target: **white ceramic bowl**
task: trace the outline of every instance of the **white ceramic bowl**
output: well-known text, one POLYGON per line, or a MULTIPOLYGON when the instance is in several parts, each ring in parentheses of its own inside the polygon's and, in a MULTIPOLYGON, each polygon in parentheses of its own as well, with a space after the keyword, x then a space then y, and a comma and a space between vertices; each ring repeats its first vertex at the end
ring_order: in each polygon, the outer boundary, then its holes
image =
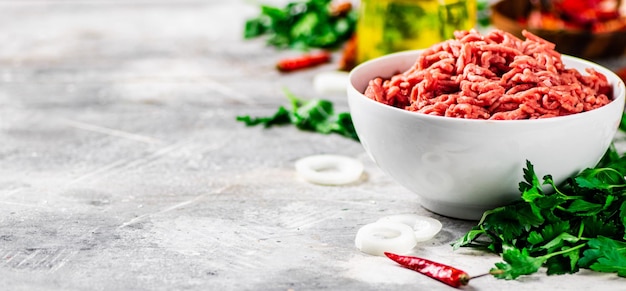
POLYGON ((562 56, 566 66, 584 72, 584 68, 591 67, 607 76, 613 87, 614 100, 609 104, 594 110, 569 116, 532 120, 474 120, 426 115, 397 108, 374 101, 362 94, 370 80, 378 76, 387 78, 412 66, 421 51, 408 51, 388 55, 364 63, 351 70, 347 90, 350 112, 358 135, 364 148, 379 167, 397 182, 417 194, 423 207, 433 212, 450 217, 473 220, 479 219, 484 211, 508 203, 520 197, 518 186, 523 179, 523 170, 527 159, 532 163, 540 180, 546 174, 551 174, 557 184, 585 168, 595 166, 610 145, 617 131, 624 108, 625 90, 623 82, 611 71, 594 63, 568 56, 562 56))

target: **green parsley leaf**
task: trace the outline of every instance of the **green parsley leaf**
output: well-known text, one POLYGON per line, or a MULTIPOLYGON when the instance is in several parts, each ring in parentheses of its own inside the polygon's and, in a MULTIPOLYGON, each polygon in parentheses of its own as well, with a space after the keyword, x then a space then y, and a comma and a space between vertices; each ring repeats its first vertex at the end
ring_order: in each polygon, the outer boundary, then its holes
POLYGON ((523 175, 524 181, 519 183, 519 189, 525 201, 529 202, 535 200, 533 199, 543 195, 542 186, 537 176, 534 171, 534 167, 530 161, 526 160, 526 166, 523 170, 523 175))
POLYGON ((528 235, 528 242, 532 245, 537 245, 545 241, 545 240, 542 234, 536 231, 531 231, 528 235))
POLYGON ((619 170, 611 168, 595 168, 593 169, 586 169, 576 176, 575 179, 578 184, 578 186, 586 188, 595 189, 609 189, 613 187, 623 187, 626 183, 623 175, 619 170))
POLYGON ((580 256, 580 252, 578 248, 577 250, 567 252, 561 256, 557 256, 551 257, 546 261, 545 265, 547 269, 546 272, 547 275, 558 275, 563 274, 574 273, 579 270, 577 263, 580 256))
POLYGON ((594 212, 601 209, 602 205, 601 204, 593 203, 583 200, 576 200, 571 203, 567 209, 565 209, 566 211, 571 212, 594 212))
POLYGON ((593 238, 601 236, 613 237, 615 234, 619 234, 621 232, 613 220, 605 221, 596 216, 589 216, 582 219, 582 224, 584 228, 582 235, 585 237, 593 238))
POLYGON ((477 24, 483 27, 487 27, 490 25, 491 21, 491 2, 488 0, 478 0, 477 3, 477 24))
POLYGON ((327 100, 319 99, 315 99, 306 101, 300 99, 287 90, 284 91, 291 104, 291 111, 282 106, 279 107, 277 112, 273 115, 268 117, 250 117, 249 115, 237 116, 236 120, 243 122, 248 126, 262 125, 267 128, 276 125, 294 124, 297 128, 306 131, 311 131, 326 134, 335 133, 359 142, 359 140, 351 118, 350 113, 346 112, 335 114, 332 102, 327 100))
POLYGON ((338 48, 352 36, 356 28, 357 12, 353 9, 347 13, 337 15, 333 14, 330 8, 331 0, 305 0, 288 2, 284 7, 260 5, 261 10, 260 15, 246 20, 244 31, 244 37, 248 39, 267 35, 267 44, 279 48, 289 48, 307 51, 312 48, 338 48))
POLYGON ((596 167, 583 170, 557 185, 550 175, 545 175, 542 183, 538 178, 531 162, 527 161, 522 181, 519 185, 521 199, 507 205, 486 211, 479 223, 453 244, 454 248, 469 247, 499 253, 505 261, 499 263, 489 272, 498 278, 513 279, 536 272, 542 267, 546 267, 546 273, 550 275, 574 273, 583 268, 601 272, 610 272, 626 277, 626 181, 623 176, 626 171, 626 155, 620 157, 611 145, 596 167))
POLYGON ((574 243, 579 241, 579 238, 576 237, 566 232, 563 232, 542 247, 542 248, 547 250, 550 253, 554 252, 557 250, 562 248, 566 243, 567 242, 574 243))
POLYGON ((527 249, 518 249, 506 244, 503 248, 502 258, 504 262, 495 263, 496 268, 489 271, 497 278, 506 279, 508 280, 515 279, 522 275, 526 275, 534 273, 538 271, 546 261, 546 259, 542 257, 535 258, 530 255, 527 249))
POLYGON ((454 249, 458 249, 462 246, 466 246, 472 244, 473 247, 476 243, 476 246, 481 245, 485 246, 479 241, 478 240, 479 237, 486 234, 485 230, 479 227, 474 227, 473 229, 468 232, 461 238, 453 244, 454 249))
POLYGON ((236 120, 244 122, 247 126, 253 126, 261 124, 265 127, 270 127, 274 125, 278 125, 288 123, 292 120, 292 114, 288 110, 281 106, 280 106, 275 114, 269 117, 261 117, 253 118, 249 116, 238 116, 236 120))
MULTIPOLYGON (((541 230, 541 236, 543 240, 544 241, 556 239, 560 235, 570 230, 570 225, 568 221, 560 221, 547 225, 543 226, 541 230)), ((542 241, 541 241, 537 243, 541 243, 542 241)), ((545 245, 544 248, 546 248, 545 245)))
POLYGON ((581 265, 590 266, 590 269, 601 272, 615 272, 621 277, 626 277, 626 242, 617 241, 606 237, 600 236, 600 237, 593 239, 588 242, 589 248, 583 254, 583 258, 581 258, 581 265))
POLYGON ((524 231, 527 231, 534 227, 541 225, 544 221, 544 219, 534 206, 529 204, 521 203, 514 203, 501 208, 498 208, 484 219, 483 224, 485 225, 485 229, 501 232, 504 238, 508 240, 518 236, 524 231))
MULTIPOLYGON (((619 209, 619 214, 621 225, 622 227, 626 228, 626 201, 623 201, 619 209)), ((626 232, 623 237, 624 240, 626 240, 626 232)))

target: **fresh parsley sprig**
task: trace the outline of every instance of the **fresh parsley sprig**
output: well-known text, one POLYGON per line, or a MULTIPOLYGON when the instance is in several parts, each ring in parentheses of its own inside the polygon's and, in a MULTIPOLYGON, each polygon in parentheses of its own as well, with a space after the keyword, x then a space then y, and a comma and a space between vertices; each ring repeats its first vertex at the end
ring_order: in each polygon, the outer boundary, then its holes
POLYGON ((352 122, 351 116, 349 112, 335 113, 333 104, 330 100, 320 99, 304 100, 299 98, 286 89, 284 91, 291 104, 291 109, 280 106, 276 112, 271 116, 265 117, 252 117, 248 115, 237 116, 237 120, 243 122, 248 126, 263 125, 267 127, 278 125, 292 124, 301 130, 310 131, 326 134, 335 133, 354 140, 359 141, 356 131, 352 122))
POLYGON ((350 38, 355 30, 357 18, 357 12, 352 9, 343 13, 334 13, 331 8, 331 0, 304 0, 288 2, 284 7, 279 7, 267 5, 260 5, 261 11, 258 16, 248 19, 245 24, 244 37, 248 39, 267 35, 267 44, 279 48, 289 48, 303 50, 307 50, 311 48, 338 48, 350 38))
POLYGON ((524 179, 519 185, 521 196, 519 200, 508 205, 486 211, 479 223, 453 244, 453 248, 468 247, 476 248, 500 254, 503 261, 496 264, 490 272, 497 278, 512 279, 538 272, 544 266, 548 275, 579 272, 580 267, 600 272, 612 272, 622 277, 626 277, 626 181, 626 156, 620 156, 612 145, 597 166, 583 170, 560 185, 556 185, 551 176, 547 175, 540 181, 531 162, 527 161, 524 171, 524 179), (544 186, 551 190, 544 192, 544 186))

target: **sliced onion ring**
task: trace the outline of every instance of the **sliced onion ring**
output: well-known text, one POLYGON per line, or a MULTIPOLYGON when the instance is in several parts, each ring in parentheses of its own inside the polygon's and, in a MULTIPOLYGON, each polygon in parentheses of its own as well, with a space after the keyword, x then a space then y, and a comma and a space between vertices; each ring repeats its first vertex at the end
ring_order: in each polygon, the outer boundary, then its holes
POLYGON ((410 226, 414 231, 417 242, 421 242, 426 241, 432 239, 435 235, 441 231, 442 225, 440 221, 431 217, 424 216, 413 214, 399 214, 395 215, 392 215, 380 218, 378 221, 381 222, 395 222, 404 224, 410 226))
POLYGON ((315 155, 303 158, 296 161, 295 166, 297 173, 304 179, 312 183, 324 185, 340 185, 352 183, 356 181, 361 177, 364 167, 360 161, 349 157, 337 155, 315 155))
POLYGON ((330 93, 346 93, 346 87, 349 83, 348 76, 348 72, 338 71, 324 71, 326 72, 321 72, 315 75, 313 79, 313 86, 316 92, 323 94, 330 93))
POLYGON ((384 252, 391 252, 400 254, 409 252, 410 250, 414 248, 417 242, 412 228, 404 224, 396 222, 382 222, 378 221, 373 223, 367 224, 360 228, 356 234, 355 245, 360 251, 371 255, 384 256, 384 252))

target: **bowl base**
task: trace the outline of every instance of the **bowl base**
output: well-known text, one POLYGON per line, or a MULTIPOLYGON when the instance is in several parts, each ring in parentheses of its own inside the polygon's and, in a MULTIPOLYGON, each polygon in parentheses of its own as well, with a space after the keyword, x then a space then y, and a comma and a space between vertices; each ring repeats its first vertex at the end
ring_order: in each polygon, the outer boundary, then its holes
POLYGON ((452 203, 448 203, 423 199, 419 200, 423 208, 436 214, 452 218, 467 220, 477 221, 481 219, 484 212, 491 209, 495 208, 502 205, 485 206, 483 207, 472 205, 465 205, 452 203))

